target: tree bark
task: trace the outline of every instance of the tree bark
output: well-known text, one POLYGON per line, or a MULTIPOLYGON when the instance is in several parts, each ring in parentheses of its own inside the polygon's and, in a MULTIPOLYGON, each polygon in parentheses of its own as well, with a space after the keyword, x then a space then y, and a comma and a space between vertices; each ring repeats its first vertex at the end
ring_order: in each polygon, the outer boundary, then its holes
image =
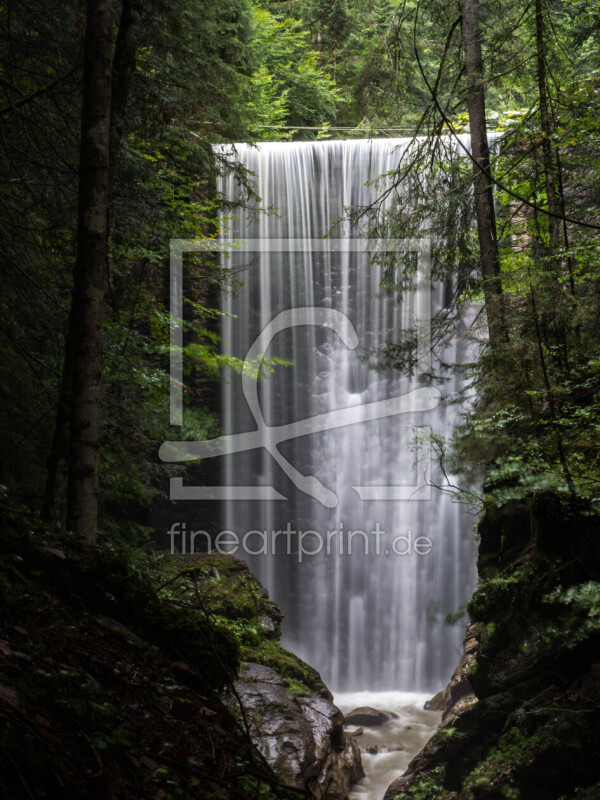
POLYGON ((493 189, 485 173, 490 173, 490 156, 487 132, 483 61, 477 0, 462 0, 462 24, 465 55, 465 72, 467 79, 467 100, 470 128, 472 154, 475 162, 473 168, 474 195, 483 278, 484 293, 488 322, 490 346, 495 349, 508 338, 503 302, 493 189))
MULTIPOLYGON (((561 245, 561 218, 565 214, 558 191, 557 174, 557 165, 554 160, 553 147, 553 125, 550 112, 546 78, 546 60, 543 9, 543 0, 535 0, 536 38, 537 74, 540 109, 540 122, 542 137, 542 153, 548 210, 551 214, 548 218, 549 236, 548 254, 550 259, 550 270, 553 270, 561 245)), ((569 371, 569 357, 562 298, 559 284, 551 275, 551 289, 553 300, 551 313, 545 315, 550 321, 560 353, 561 366, 569 371)))
POLYGON ((562 211, 556 187, 555 170, 552 148, 552 124, 549 111, 546 78, 545 48, 542 0, 535 0, 537 68, 538 88, 540 104, 540 120, 542 135, 542 149, 544 166, 545 184, 547 196, 548 210, 553 216, 549 216, 550 254, 554 254, 559 250, 561 234, 560 230, 562 211))
POLYGON ((121 18, 116 43, 112 69, 111 107, 109 149, 109 196, 113 189, 117 159, 117 155, 121 141, 126 109, 130 91, 131 81, 136 65, 136 59, 142 12, 148 0, 123 0, 121 18))
POLYGON ((98 472, 100 437, 102 360, 102 331, 104 314, 105 276, 108 253, 108 234, 107 211, 108 207, 112 45, 112 3, 108 0, 88 0, 86 23, 81 130, 79 201, 77 249, 70 326, 70 338, 72 357, 72 379, 67 504, 67 526, 81 535, 91 544, 95 543, 97 534, 98 490, 98 472))
POLYGON ((43 509, 43 517, 51 526, 56 531, 63 529, 66 522, 66 513, 67 479, 69 452, 69 427, 71 384, 71 364, 72 360, 68 352, 70 348, 70 337, 68 333, 65 348, 65 354, 58 398, 57 410, 50 456, 47 465, 47 473, 43 509))
MULTIPOLYGON (((142 10, 148 0, 123 0, 122 10, 112 66, 110 114, 108 192, 109 199, 114 185, 117 158, 121 140, 132 76, 135 70, 142 10)), ((49 464, 44 503, 44 516, 56 530, 65 526, 66 519, 70 431, 70 408, 72 392, 72 374, 74 357, 72 343, 74 323, 70 320, 65 352, 65 359, 58 403, 58 409, 49 464)), ((110 215, 107 220, 107 237, 110 232, 110 215)))

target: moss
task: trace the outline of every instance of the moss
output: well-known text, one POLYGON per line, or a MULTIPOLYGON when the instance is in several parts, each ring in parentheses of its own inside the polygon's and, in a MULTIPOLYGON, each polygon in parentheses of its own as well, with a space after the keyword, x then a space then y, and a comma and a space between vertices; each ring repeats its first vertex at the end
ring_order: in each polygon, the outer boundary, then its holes
POLYGON ((310 690, 302 682, 289 678, 285 678, 284 682, 288 691, 294 696, 304 696, 310 694, 310 690))
POLYGON ((522 611, 524 607, 528 607, 532 603, 533 594, 540 567, 538 563, 531 561, 514 568, 510 568, 501 573, 480 583, 476 589, 468 604, 468 610, 471 618, 479 622, 488 623, 501 621, 513 615, 516 610, 522 611))
POLYGON ((572 794, 562 796, 557 800, 597 800, 600 796, 600 781, 591 786, 585 787, 576 787, 572 794))
POLYGON ((154 581, 160 575, 161 592, 176 602, 202 608, 211 618, 219 629, 225 630, 235 638, 239 646, 241 659, 271 667, 281 675, 286 686, 292 694, 301 695, 315 692, 324 696, 330 696, 317 671, 281 646, 277 639, 279 631, 277 625, 274 639, 260 623, 261 614, 268 614, 276 623, 281 615, 277 608, 266 597, 260 585, 249 571, 245 563, 230 556, 202 555, 169 557, 157 566, 154 581))
POLYGON ((216 625, 194 605, 182 601, 172 593, 157 590, 160 560, 139 551, 105 541, 92 550, 73 533, 50 537, 45 531, 25 528, 18 520, 5 526, 0 549, 5 558, 18 559, 22 576, 61 601, 90 613, 104 615, 126 626, 171 654, 174 660, 186 660, 198 674, 207 691, 218 691, 227 681, 227 676, 236 674, 240 664, 240 646, 238 638, 223 626, 216 625))
POLYGON ((192 556, 166 556, 155 568, 153 579, 164 596, 170 596, 180 602, 202 607, 207 614, 213 614, 233 619, 254 619, 260 614, 262 595, 261 588, 257 581, 251 576, 245 563, 231 556, 214 554, 200 554, 192 556))
MULTIPOLYGON (((585 751, 597 735, 597 727, 590 715, 589 701, 571 690, 562 696, 556 688, 552 687, 516 709, 509 717, 497 740, 464 781, 461 797, 467 800, 488 796, 508 798, 529 797, 527 786, 538 786, 541 782, 557 788, 571 779, 571 772, 582 777, 581 765, 591 765, 590 754, 585 751), (574 707, 575 696, 580 701, 581 708, 574 707)), ((598 797, 593 793, 582 797, 598 797)), ((575 793, 573 800, 581 795, 575 793)))
POLYGON ((409 791, 395 797, 394 800, 421 800, 451 800, 455 795, 445 789, 443 785, 445 772, 443 767, 436 767, 430 771, 425 775, 419 776, 417 780, 411 784, 409 791))
POLYGON ((497 783, 499 775, 502 779, 502 783, 509 781, 519 768, 531 758, 531 754, 540 747, 543 737, 539 732, 530 733, 515 727, 510 727, 489 754, 467 777, 464 782, 463 787, 467 797, 478 797, 478 790, 492 787, 497 783))
POLYGON ((283 648, 278 642, 265 638, 256 646, 248 647, 242 646, 242 659, 269 666, 278 672, 283 678, 288 688, 303 686, 307 694, 314 692, 322 696, 331 697, 330 692, 323 683, 319 674, 316 670, 296 656, 283 648))

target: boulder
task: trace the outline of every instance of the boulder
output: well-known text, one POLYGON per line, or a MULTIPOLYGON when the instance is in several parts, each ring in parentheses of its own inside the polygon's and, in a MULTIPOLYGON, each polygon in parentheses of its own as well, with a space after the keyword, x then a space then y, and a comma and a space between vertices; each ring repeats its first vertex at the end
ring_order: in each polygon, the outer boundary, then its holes
POLYGON ((356 737, 361 735, 365 732, 363 727, 360 727, 352 731, 346 731, 346 735, 349 737, 356 737))
POLYGON ((330 800, 344 800, 351 786, 363 776, 359 749, 355 740, 346 736, 343 729, 344 719, 342 713, 328 698, 311 694, 293 695, 286 687, 283 677, 271 668, 263 665, 244 663, 235 687, 248 721, 252 739, 269 764, 282 773, 290 784, 299 789, 308 788, 320 797, 330 800))
POLYGON ((446 687, 435 695, 429 700, 425 702, 424 707, 425 710, 438 711, 444 711, 447 709, 450 697, 449 692, 449 687, 446 687))
POLYGON ((380 726, 389 720, 390 715, 380 710, 369 707, 359 707, 346 714, 344 721, 346 725, 350 724, 368 727, 380 726))

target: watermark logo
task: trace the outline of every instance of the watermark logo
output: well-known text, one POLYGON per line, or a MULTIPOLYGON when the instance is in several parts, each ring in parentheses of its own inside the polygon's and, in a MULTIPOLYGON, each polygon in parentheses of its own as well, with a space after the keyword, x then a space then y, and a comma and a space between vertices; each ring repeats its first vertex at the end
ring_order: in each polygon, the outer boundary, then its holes
MULTIPOLYGON (((382 400, 330 411, 280 426, 269 426, 265 420, 260 405, 258 387, 251 365, 260 364, 273 338, 283 331, 299 326, 315 326, 331 328, 349 351, 358 347, 359 339, 351 320, 341 312, 331 307, 291 308, 276 315, 261 332, 246 354, 242 378, 242 392, 256 425, 256 430, 199 441, 169 441, 161 446, 159 453, 162 462, 179 463, 230 455, 261 448, 266 449, 288 478, 298 489, 328 508, 337 507, 338 497, 314 475, 304 475, 280 453, 277 445, 296 438, 411 412, 427 412, 437 407, 441 399, 439 390, 432 387, 421 387, 402 395, 382 400)), ((182 425, 182 395, 183 377, 181 360, 182 340, 182 258, 185 251, 214 248, 214 241, 173 240, 171 248, 171 425, 182 425)), ((182 478, 172 478, 171 483, 171 500, 214 500, 225 501, 248 500, 271 501, 288 499, 271 486, 184 486, 182 478)), ((362 252, 370 252, 383 245, 372 240, 319 240, 307 242, 300 240, 261 240, 237 243, 243 250, 268 252, 324 250, 347 249, 362 252)), ((409 500, 421 486, 352 486, 362 500, 409 500)), ((430 335, 428 270, 424 270, 427 280, 421 280, 426 296, 422 304, 426 312, 419 322, 420 351, 427 353, 430 335)), ((406 250, 407 242, 395 243, 385 241, 386 249, 400 245, 406 250)), ((419 242, 419 253, 428 253, 428 242, 419 242)), ((429 499, 429 491, 419 493, 418 499, 429 499)), ((428 476, 428 463, 423 472, 428 476)))
POLYGON ((341 522, 328 531, 296 530, 289 521, 285 527, 278 530, 263 530, 253 529, 240 534, 230 530, 223 530, 215 536, 204 530, 188 530, 185 522, 174 522, 167 532, 170 542, 170 554, 193 555, 197 553, 240 554, 244 556, 275 556, 279 554, 296 557, 301 564, 305 559, 323 554, 330 555, 352 556, 356 552, 366 556, 428 556, 432 551, 434 542, 427 536, 416 535, 411 529, 390 538, 378 521, 369 531, 347 529, 341 522))

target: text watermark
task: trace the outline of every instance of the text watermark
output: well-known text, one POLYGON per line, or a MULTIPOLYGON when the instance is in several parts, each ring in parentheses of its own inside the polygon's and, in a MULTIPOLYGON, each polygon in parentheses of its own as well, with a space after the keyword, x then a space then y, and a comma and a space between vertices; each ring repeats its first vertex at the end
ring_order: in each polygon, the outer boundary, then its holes
POLYGON ((170 539, 170 554, 217 553, 223 555, 240 553, 246 556, 265 556, 281 554, 297 557, 299 564, 306 558, 321 555, 351 555, 357 551, 362 555, 405 556, 428 556, 432 551, 434 545, 428 536, 416 535, 410 528, 404 533, 391 536, 377 522, 372 530, 348 529, 340 522, 335 528, 322 532, 311 530, 296 530, 289 521, 285 528, 275 531, 253 529, 240 534, 230 530, 224 530, 215 535, 203 530, 188 530, 186 523, 175 522, 167 532, 170 539))

